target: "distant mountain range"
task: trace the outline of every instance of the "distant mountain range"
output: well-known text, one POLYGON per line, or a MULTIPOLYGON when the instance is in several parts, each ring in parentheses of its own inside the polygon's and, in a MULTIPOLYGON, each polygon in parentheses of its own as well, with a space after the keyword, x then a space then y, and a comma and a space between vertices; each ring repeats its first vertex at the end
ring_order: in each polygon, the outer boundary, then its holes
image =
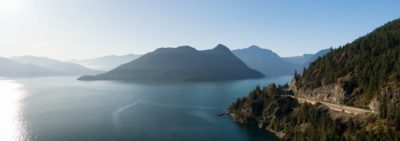
MULTIPOLYGON (((320 51, 315 54, 304 54, 303 56, 285 57, 281 57, 274 52, 268 49, 264 49, 254 45, 247 48, 230 51, 229 49, 222 45, 218 45, 217 47, 211 50, 200 51, 188 46, 184 46, 176 48, 161 48, 151 53, 145 54, 147 55, 137 62, 133 61, 141 56, 139 55, 130 54, 122 56, 113 55, 90 59, 82 60, 72 60, 65 62, 43 57, 27 56, 20 56, 8 58, 2 58, 1 62, 3 66, 0 67, 0 76, 22 77, 43 76, 68 75, 90 75, 102 73, 100 71, 91 70, 97 68, 96 70, 111 70, 104 75, 100 75, 95 79, 116 79, 116 76, 121 77, 117 79, 128 79, 138 78, 139 76, 122 75, 120 76, 116 74, 125 68, 133 66, 133 74, 141 74, 136 71, 147 69, 145 74, 151 79, 161 78, 163 73, 168 74, 180 69, 184 70, 184 67, 188 67, 185 71, 187 76, 179 77, 175 74, 170 77, 161 79, 179 79, 183 81, 190 80, 195 81, 208 80, 219 80, 240 79, 240 75, 233 77, 232 72, 224 74, 220 77, 211 77, 210 73, 214 73, 221 68, 213 68, 217 64, 226 67, 228 66, 236 69, 240 68, 239 71, 243 71, 244 65, 261 73, 266 76, 277 76, 292 75, 296 69, 299 73, 313 61, 319 57, 323 56, 333 49, 325 49, 320 51), (201 69, 196 70, 194 65, 203 63, 205 62, 211 63, 207 65, 203 65, 201 69), (212 67, 205 72, 204 76, 198 76, 194 73, 201 73, 205 67, 212 67), (187 57, 182 55, 194 55, 193 58, 188 57, 188 61, 178 59, 177 57, 187 57), (168 62, 171 66, 157 62, 160 57, 162 61, 168 62), (225 50, 223 54, 216 55, 217 50, 225 50), (218 59, 225 60, 228 58, 233 62, 226 62, 218 61, 218 59), (175 64, 167 60, 180 60, 175 64), (115 78, 108 78, 112 73, 115 78), (151 69, 159 69, 152 72, 151 69), (182 64, 185 63, 194 63, 195 64, 182 64), (216 69, 215 72, 209 70, 216 69), (188 76, 193 74, 193 78, 188 76), (159 66, 150 66, 153 64, 159 66), (145 65, 147 68, 143 68, 145 65)), ((139 80, 145 80, 144 75, 139 80)), ((246 76, 247 74, 242 75, 246 76)))
POLYGON ((262 73, 267 76, 274 76, 289 75, 294 73, 294 70, 296 70, 298 66, 292 63, 286 61, 274 52, 270 50, 261 48, 253 45, 254 46, 247 47, 249 48, 233 50, 233 53, 250 67, 262 73))
POLYGON ((303 56, 287 57, 281 57, 274 52, 268 49, 264 49, 254 45, 247 48, 234 50, 233 49, 233 53, 250 67, 262 73, 267 76, 274 76, 293 75, 295 71, 302 72, 303 68, 308 67, 309 63, 313 61, 319 57, 324 55, 332 49, 326 49, 322 50, 315 54, 304 54, 303 56))
POLYGON ((231 52, 226 46, 219 44, 214 49, 200 51, 188 46, 183 46, 175 48, 160 48, 152 52, 146 54, 137 59, 125 64, 105 73, 93 76, 83 76, 78 79, 80 80, 123 80, 146 81, 216 81, 233 80, 255 78, 260 78, 265 76, 257 71, 251 69, 231 52))
MULTIPOLYGON (((320 57, 322 57, 334 49, 330 48, 326 48, 328 49, 323 49, 314 54, 305 54, 301 56, 287 57, 283 57, 284 60, 290 62, 294 64, 300 65, 301 69, 305 68, 303 67, 308 67, 310 63, 314 62, 314 61, 320 57)), ((298 70, 301 71, 303 70, 298 70)))
POLYGON ((116 56, 118 55, 113 55, 101 57, 89 59, 79 60, 72 60, 68 62, 71 62, 76 63, 91 69, 98 70, 107 71, 117 67, 118 66, 122 64, 127 63, 141 56, 142 55, 131 54, 127 54, 129 55, 116 56))
POLYGON ((31 64, 45 68, 58 72, 58 74, 63 75, 75 75, 92 74, 96 74, 102 72, 89 69, 80 65, 74 63, 64 62, 57 60, 44 57, 26 56, 18 56, 16 57, 12 57, 9 59, 20 63, 31 64))
POLYGON ((308 63, 308 61, 309 63, 312 57, 313 59, 314 54, 303 54, 302 56, 298 56, 286 57, 282 57, 282 59, 288 62, 299 65, 303 65, 308 63))
POLYGON ((27 56, 17 56, 19 57, 4 58, 0 57, 0 76, 7 77, 29 77, 52 76, 58 76, 73 75, 96 74, 101 72, 99 71, 94 71, 77 64, 64 62, 56 60, 43 57, 27 56))
POLYGON ((30 77, 47 76, 51 76, 58 75, 58 72, 42 67, 31 64, 26 64, 17 62, 6 58, 0 57, 0 76, 5 77, 30 77))

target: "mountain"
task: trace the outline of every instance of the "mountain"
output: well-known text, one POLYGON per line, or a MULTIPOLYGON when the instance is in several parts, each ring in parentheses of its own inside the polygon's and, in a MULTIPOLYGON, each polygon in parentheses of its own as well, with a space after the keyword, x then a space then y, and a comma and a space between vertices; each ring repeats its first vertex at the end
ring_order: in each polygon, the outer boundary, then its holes
POLYGON ((309 65, 310 64, 319 58, 324 56, 328 53, 334 49, 331 48, 326 48, 328 49, 323 49, 312 55, 305 64, 306 64, 305 67, 308 67, 309 65))
POLYGON ((81 80, 122 80, 145 81, 216 81, 233 80, 265 77, 262 74, 249 68, 226 47, 220 44, 213 49, 200 51, 188 46, 183 46, 175 48, 160 48, 154 51, 144 55, 137 59, 125 64, 105 73, 93 76, 83 76, 78 79, 81 80))
POLYGON ((136 59, 140 57, 142 55, 131 54, 126 55, 121 56, 113 55, 95 58, 82 60, 71 60, 70 62, 76 63, 92 69, 99 70, 107 71, 112 69, 122 64, 124 64, 136 59))
POLYGON ((299 94, 315 97, 322 100, 335 103, 359 106, 364 107, 368 107, 375 109, 372 102, 376 102, 385 91, 394 90, 400 90, 400 19, 390 22, 368 34, 352 42, 332 51, 323 57, 317 60, 311 64, 303 76, 297 77, 294 85, 299 94), (324 92, 311 92, 315 90, 327 90, 324 92), (335 89, 326 89, 331 87, 335 87, 335 89), (303 93, 307 90, 307 94, 303 93))
POLYGON ((9 59, 0 57, 0 76, 5 77, 31 77, 46 76, 50 76, 59 75, 59 72, 42 67, 31 64, 25 64, 10 60, 9 59))
POLYGON ((295 74, 290 87, 286 85, 282 86, 277 86, 273 84, 263 88, 258 87, 250 92, 249 96, 237 99, 228 109, 228 114, 236 121, 242 123, 252 123, 275 134, 283 140, 375 140, 379 141, 396 140, 400 140, 400 18, 386 24, 344 46, 332 50, 322 57, 320 57, 310 64, 303 74, 295 74), (351 113, 351 109, 361 109, 371 112, 365 113, 351 113), (314 103, 304 102, 304 99, 308 99, 314 103))
POLYGON ((256 70, 262 73, 267 76, 274 76, 291 75, 293 74, 295 70, 299 68, 299 65, 286 61, 274 52, 270 50, 261 48, 257 46, 254 45, 247 48, 243 49, 241 49, 233 50, 233 53, 251 68, 256 70))
POLYGON ((400 40, 400 18, 386 24, 378 28, 364 36, 359 38, 352 42, 332 51, 323 57, 310 64, 309 68, 305 71, 303 75, 296 75, 292 83, 292 88, 296 95, 301 97, 312 98, 316 100, 365 108, 379 112, 378 118, 387 124, 384 134, 399 134, 399 132, 393 133, 388 133, 392 128, 399 131, 400 119, 400 40))
POLYGON ((311 63, 320 57, 324 56, 332 50, 332 48, 326 48, 328 49, 323 49, 314 54, 305 54, 301 56, 286 57, 282 57, 282 59, 288 62, 299 65, 300 71, 299 70, 297 71, 301 72, 303 68, 307 68, 309 65, 311 63))
POLYGON ((101 73, 98 71, 91 70, 80 65, 72 63, 64 62, 48 58, 43 57, 27 56, 19 56, 15 57, 12 57, 9 59, 20 63, 28 64, 32 64, 36 66, 40 66, 40 67, 55 71, 55 72, 59 72, 56 74, 63 75, 76 75, 93 74, 101 73))
POLYGON ((303 65, 309 62, 309 60, 315 55, 313 54, 303 54, 302 56, 298 56, 286 57, 282 57, 282 59, 288 62, 299 65, 303 65))

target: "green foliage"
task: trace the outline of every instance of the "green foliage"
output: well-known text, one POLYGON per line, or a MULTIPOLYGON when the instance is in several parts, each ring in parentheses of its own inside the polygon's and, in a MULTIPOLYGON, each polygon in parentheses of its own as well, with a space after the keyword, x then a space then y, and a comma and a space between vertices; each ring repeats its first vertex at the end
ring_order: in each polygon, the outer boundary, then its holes
MULTIPOLYGON (((240 119, 244 122, 251 122, 258 119, 254 118, 254 117, 258 117, 264 114, 264 109, 267 109, 268 105, 281 98, 280 96, 283 95, 293 95, 293 92, 289 90, 289 86, 288 84, 282 85, 271 84, 266 87, 262 88, 261 89, 259 85, 252 91, 250 93, 248 97, 240 98, 238 98, 235 102, 231 104, 228 110, 232 113, 234 113, 240 119), (240 111, 244 108, 249 108, 251 112, 249 113, 244 113, 240 111)), ((276 111, 279 112, 276 114, 284 114, 284 112, 286 112, 290 111, 290 106, 294 106, 293 105, 285 106, 279 105, 275 105, 275 107, 281 106, 286 108, 276 111)))
POLYGON ((332 51, 314 62, 301 75, 296 71, 294 75, 297 87, 310 88, 316 88, 333 83, 339 83, 346 92, 346 96, 345 103, 349 105, 365 106, 375 97, 379 102, 379 112, 378 116, 372 115, 368 115, 358 119, 353 119, 331 118, 333 117, 326 106, 319 104, 312 105, 304 103, 300 104, 294 99, 285 95, 292 93, 288 90, 288 86, 278 86, 272 84, 262 89, 258 87, 250 93, 249 98, 243 98, 232 104, 228 111, 235 114, 242 121, 250 121, 264 125, 263 128, 269 128, 278 132, 284 132, 286 140, 307 141, 322 140, 320 141, 352 140, 375 141, 400 141, 400 23, 400 19, 397 19, 352 42, 332 51))
MULTIPOLYGON (((400 139, 400 108, 396 105, 392 106, 393 108, 386 109, 387 112, 383 113, 379 119, 373 115, 367 116, 363 120, 350 118, 348 120, 340 118, 333 119, 328 107, 318 103, 314 105, 307 103, 301 103, 287 95, 292 92, 288 89, 288 85, 279 85, 271 84, 266 87, 262 88, 258 86, 250 93, 248 98, 240 98, 229 107, 229 112, 235 115, 235 119, 243 123, 252 123, 265 125, 262 128, 269 128, 277 132, 283 132, 287 135, 282 139, 286 140, 305 141, 325 141, 348 140, 354 140, 377 141, 375 140, 394 141, 400 139)), ((390 98, 385 96, 381 100, 390 100, 390 98)))
POLYGON ((316 88, 331 83, 335 83, 340 78, 348 76, 352 78, 346 87, 350 95, 354 89, 359 89, 358 93, 352 94, 357 97, 362 95, 367 98, 365 103, 378 94, 380 89, 392 82, 398 85, 400 84, 400 19, 398 19, 384 25, 384 26, 378 28, 372 32, 352 42, 332 51, 323 57, 318 59, 310 65, 308 69, 303 72, 304 73, 298 85, 310 88, 316 88))

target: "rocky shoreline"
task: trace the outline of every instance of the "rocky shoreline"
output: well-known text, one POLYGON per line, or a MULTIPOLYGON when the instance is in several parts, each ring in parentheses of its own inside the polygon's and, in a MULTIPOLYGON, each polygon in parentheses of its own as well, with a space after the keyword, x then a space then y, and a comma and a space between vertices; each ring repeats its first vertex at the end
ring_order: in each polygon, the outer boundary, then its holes
MULTIPOLYGON (((276 131, 272 129, 267 126, 268 127, 263 128, 263 124, 258 123, 258 127, 262 129, 264 129, 269 132, 274 134, 274 135, 280 139, 284 139, 286 135, 284 132, 280 131, 276 131)), ((238 119, 234 113, 229 113, 228 111, 228 114, 233 121, 238 122, 242 124, 247 124, 242 120, 239 119, 239 117, 238 119)))

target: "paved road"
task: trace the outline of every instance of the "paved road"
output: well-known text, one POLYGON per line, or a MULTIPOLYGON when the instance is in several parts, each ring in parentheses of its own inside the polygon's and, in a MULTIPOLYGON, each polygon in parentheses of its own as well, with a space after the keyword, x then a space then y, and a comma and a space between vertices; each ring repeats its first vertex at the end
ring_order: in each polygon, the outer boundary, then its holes
POLYGON ((355 107, 348 106, 336 104, 326 102, 318 101, 313 99, 305 98, 290 96, 291 97, 295 98, 301 103, 307 102, 313 104, 314 104, 318 102, 325 105, 331 109, 333 110, 340 111, 356 115, 359 114, 366 114, 370 113, 373 114, 377 114, 377 112, 372 110, 359 108, 355 107))

